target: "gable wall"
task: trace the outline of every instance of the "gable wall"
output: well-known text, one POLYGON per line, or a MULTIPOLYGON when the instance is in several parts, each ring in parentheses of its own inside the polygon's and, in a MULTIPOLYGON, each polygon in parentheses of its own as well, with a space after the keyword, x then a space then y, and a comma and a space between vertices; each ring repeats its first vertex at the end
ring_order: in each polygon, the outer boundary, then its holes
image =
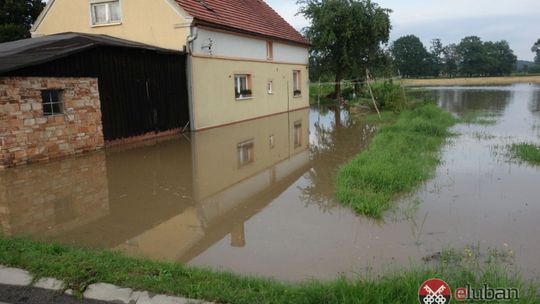
POLYGON ((77 32, 95 34, 103 34, 175 50, 183 50, 190 28, 185 26, 179 28, 175 25, 186 24, 187 20, 180 15, 167 0, 121 0, 122 14, 122 23, 118 25, 109 25, 91 26, 90 0, 54 0, 54 4, 50 8, 48 12, 32 34, 36 36, 47 35, 65 32, 77 32))

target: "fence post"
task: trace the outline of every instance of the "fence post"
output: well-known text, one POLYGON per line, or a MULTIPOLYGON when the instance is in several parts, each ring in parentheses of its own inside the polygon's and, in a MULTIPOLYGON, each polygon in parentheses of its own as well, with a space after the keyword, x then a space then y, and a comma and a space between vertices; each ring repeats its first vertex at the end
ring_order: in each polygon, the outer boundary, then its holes
POLYGON ((380 120, 382 121, 382 118, 379 110, 375 99, 373 93, 370 82, 369 70, 367 68, 366 71, 366 81, 368 85, 369 90, 373 103, 378 115, 380 120))

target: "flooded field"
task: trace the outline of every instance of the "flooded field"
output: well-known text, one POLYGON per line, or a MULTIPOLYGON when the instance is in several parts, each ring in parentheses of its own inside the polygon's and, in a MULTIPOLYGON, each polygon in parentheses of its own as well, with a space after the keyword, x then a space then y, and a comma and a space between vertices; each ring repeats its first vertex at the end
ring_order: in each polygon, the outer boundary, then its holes
POLYGON ((368 145, 376 128, 350 113, 316 109, 304 110, 192 134, 174 139, 123 147, 63 160, 0 171, 0 226, 5 235, 22 235, 90 247, 118 250, 134 255, 292 281, 314 278, 331 279, 340 274, 377 273, 389 267, 407 267, 448 248, 462 249, 468 246, 500 248, 511 250, 516 262, 529 278, 538 278, 540 271, 540 168, 510 160, 506 153, 506 144, 525 141, 540 142, 540 86, 523 84, 503 87, 448 87, 432 88, 441 106, 458 115, 479 111, 487 111, 490 121, 484 124, 460 124, 453 129, 457 134, 445 147, 435 177, 416 192, 404 198, 380 221, 358 216, 335 201, 333 177, 337 168, 368 145))

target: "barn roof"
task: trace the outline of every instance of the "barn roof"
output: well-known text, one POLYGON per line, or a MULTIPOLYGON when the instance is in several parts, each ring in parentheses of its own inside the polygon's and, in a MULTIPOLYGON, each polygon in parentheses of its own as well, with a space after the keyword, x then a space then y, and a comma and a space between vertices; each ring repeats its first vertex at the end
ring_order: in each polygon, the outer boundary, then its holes
POLYGON ((274 38, 304 45, 309 45, 308 40, 304 37, 267 4, 262 0, 175 0, 184 10, 194 18, 196 23, 222 27, 226 29, 274 38))
POLYGON ((50 35, 4 43, 0 43, 0 74, 30 66, 52 61, 76 53, 99 46, 107 46, 143 49, 167 53, 182 53, 166 49, 163 49, 140 43, 104 35, 86 34, 78 33, 61 33, 63 34, 50 35))

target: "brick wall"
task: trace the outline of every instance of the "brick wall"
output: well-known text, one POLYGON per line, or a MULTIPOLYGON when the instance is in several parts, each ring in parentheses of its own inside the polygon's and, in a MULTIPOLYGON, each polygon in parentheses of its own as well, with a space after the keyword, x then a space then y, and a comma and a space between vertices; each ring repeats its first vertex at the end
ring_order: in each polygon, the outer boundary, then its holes
POLYGON ((51 78, 29 77, 0 77, 0 169, 13 166, 65 156, 78 153, 101 149, 104 145, 101 116, 100 102, 97 79, 87 78, 51 78), (41 91, 47 89, 63 89, 62 98, 64 105, 64 114, 46 117, 43 113, 41 91))

